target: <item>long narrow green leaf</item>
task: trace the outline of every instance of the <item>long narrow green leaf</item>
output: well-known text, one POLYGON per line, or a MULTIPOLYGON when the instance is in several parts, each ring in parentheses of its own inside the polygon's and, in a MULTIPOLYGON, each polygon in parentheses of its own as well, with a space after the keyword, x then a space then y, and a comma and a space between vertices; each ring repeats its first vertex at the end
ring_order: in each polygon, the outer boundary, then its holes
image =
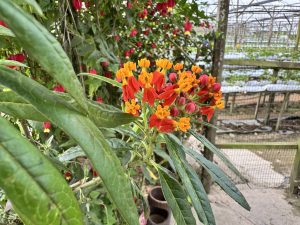
POLYGON ((234 184, 220 168, 212 162, 208 160, 203 156, 195 151, 185 148, 185 152, 191 156, 205 168, 211 176, 225 192, 244 208, 250 211, 250 207, 246 200, 242 194, 236 187, 234 184))
MULTIPOLYGON (((29 103, 14 92, 10 91, 8 92, 0 92, 0 111, 17 118, 33 120, 42 122, 47 120, 45 116, 40 113, 33 105, 29 103)), ((91 101, 88 102, 89 115, 90 119, 92 119, 98 127, 106 127, 110 128, 119 126, 123 124, 127 124, 134 121, 139 118, 133 116, 118 109, 109 105, 101 104, 91 101)), ((70 104, 69 109, 74 109, 78 108, 78 104, 72 100, 72 98, 67 94, 62 95, 62 94, 52 92, 53 99, 59 99, 66 104, 70 104)))
POLYGON ((0 36, 2 36, 15 37, 15 36, 11 30, 3 26, 0 26, 0 36))
POLYGON ((54 99, 51 91, 50 91, 35 81, 23 75, 16 71, 0 66, 0 83, 12 89, 29 102, 52 122, 61 128, 79 144, 91 161, 94 167, 99 174, 112 200, 118 209, 121 215, 128 224, 133 225, 138 225, 137 213, 135 205, 133 201, 130 184, 126 176, 119 160, 110 148, 103 135, 93 122, 88 117, 83 115, 64 106, 64 104, 54 99))
POLYGON ((205 224, 210 224, 214 225, 215 223, 213 215, 210 208, 210 210, 209 210, 205 201, 203 201, 203 195, 206 192, 202 193, 200 192, 204 189, 202 189, 195 184, 199 184, 200 181, 197 182, 193 176, 191 180, 190 174, 191 176, 192 174, 188 171, 186 170, 188 162, 183 158, 184 153, 182 149, 181 145, 178 144, 176 140, 173 139, 171 135, 165 135, 165 138, 169 153, 176 169, 176 170, 180 177, 186 189, 188 194, 191 198, 194 207, 199 219, 205 224), (202 204, 205 203, 204 205, 202 204))
POLYGON ((189 133, 192 135, 206 147, 209 149, 223 161, 227 167, 233 171, 238 177, 240 177, 243 182, 247 182, 247 180, 238 170, 224 154, 222 151, 221 151, 214 145, 202 135, 199 134, 192 130, 189 130, 189 133))
POLYGON ((35 0, 12 0, 16 3, 20 5, 24 5, 25 4, 31 6, 33 9, 38 15, 43 17, 44 15, 42 10, 38 4, 35 0))
POLYGON ((26 224, 35 225, 41 225, 50 224, 57 225, 61 224, 78 225, 82 225, 83 221, 79 206, 76 199, 68 185, 57 170, 52 165, 32 144, 20 135, 18 131, 4 119, 0 117, 0 180, 0 185, 4 190, 14 207, 26 224))
POLYGON ((28 67, 28 66, 24 64, 17 61, 11 60, 3 60, 1 59, 0 61, 0 65, 9 66, 13 66, 24 67, 28 67))
POLYGON ((20 119, 25 119, 39 121, 44 122, 42 121, 47 121, 47 118, 33 107, 33 106, 17 95, 15 92, 11 91, 6 91, 8 92, 0 92, 0 112, 7 114, 20 119))
POLYGON ((118 82, 115 80, 102 76, 89 73, 81 73, 77 75, 84 76, 85 76, 100 80, 110 84, 117 87, 122 88, 122 84, 118 82))
POLYGON ((68 93, 78 102, 81 107, 87 111, 87 106, 82 88, 78 80, 71 63, 58 41, 32 16, 23 11, 21 8, 11 1, 0 1, 0 17, 2 17, 15 35, 17 40, 22 44, 22 46, 30 56, 34 58, 43 68, 46 71, 65 87, 68 93))
POLYGON ((179 225, 196 225, 196 222, 192 213, 191 208, 187 200, 187 197, 184 190, 182 188, 180 184, 163 169, 159 166, 157 166, 160 177, 160 181, 162 188, 163 193, 171 209, 176 222, 179 225))

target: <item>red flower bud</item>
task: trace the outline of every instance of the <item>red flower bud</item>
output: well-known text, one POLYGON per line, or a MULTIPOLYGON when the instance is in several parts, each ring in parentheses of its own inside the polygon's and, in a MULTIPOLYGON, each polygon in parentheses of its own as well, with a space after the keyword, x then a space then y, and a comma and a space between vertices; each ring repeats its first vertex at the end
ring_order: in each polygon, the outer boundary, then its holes
POLYGON ((131 51, 127 50, 124 52, 124 56, 127 58, 129 58, 130 54, 130 52, 131 51))
POLYGON ((169 80, 173 83, 177 81, 177 74, 175 73, 170 73, 169 76, 169 80))
POLYGON ((136 36, 138 32, 135 28, 133 29, 132 29, 129 36, 132 37, 136 36))
POLYGON ((97 72, 96 69, 92 69, 88 71, 90 72, 88 73, 95 74, 96 76, 97 72))
POLYGON ((185 109, 187 113, 191 114, 195 112, 197 108, 196 104, 194 102, 190 102, 186 105, 185 109))
POLYGON ((88 8, 91 6, 91 3, 88 1, 85 2, 85 7, 88 8))
POLYGON ((104 76, 108 78, 112 78, 112 73, 111 72, 107 72, 107 70, 104 74, 104 76))
POLYGON ((153 49, 156 48, 156 44, 154 43, 153 42, 151 46, 153 49))
POLYGON ((102 18, 105 14, 104 11, 100 11, 100 15, 102 18))
POLYGON ((116 42, 120 41, 121 37, 119 35, 115 35, 114 37, 115 41, 118 41, 116 42))
POLYGON ((108 61, 104 61, 102 62, 101 63, 102 67, 108 67, 109 66, 109 62, 108 61))
POLYGON ((96 100, 98 103, 103 103, 103 99, 101 97, 97 97, 96 100))
POLYGON ((2 26, 7 27, 6 23, 4 21, 0 20, 0 26, 2 26))
POLYGON ((182 97, 180 97, 177 102, 178 105, 181 106, 186 104, 186 98, 182 97))
POLYGON ((132 3, 129 1, 127 1, 127 8, 130 9, 132 8, 132 3))
POLYGON ((142 42, 138 42, 136 43, 137 47, 141 47, 142 46, 142 42))
POLYGON ((65 92, 65 90, 63 86, 59 84, 57 85, 54 87, 53 86, 53 91, 58 92, 65 92))
POLYGON ((208 83, 209 78, 205 73, 203 76, 202 74, 199 78, 201 86, 206 86, 208 83))
POLYGON ((173 117, 175 117, 179 114, 179 110, 175 107, 173 107, 170 111, 170 115, 173 117))
POLYGON ((149 29, 148 29, 144 31, 143 30, 143 34, 146 36, 150 35, 149 34, 149 29))
POLYGON ((168 0, 167 3, 167 4, 169 8, 173 8, 174 7, 176 3, 175 0, 168 0))
POLYGON ((134 47, 133 49, 132 47, 129 51, 130 54, 133 54, 135 51, 134 47))
POLYGON ((80 0, 73 0, 73 8, 77 11, 79 11, 82 7, 82 1, 80 0))
POLYGON ((8 60, 12 60, 20 62, 24 62, 26 58, 26 56, 24 54, 20 53, 19 54, 11 55, 8 57, 8 60))
POLYGON ((220 83, 215 83, 214 82, 213 87, 214 92, 216 92, 220 91, 221 87, 220 83))

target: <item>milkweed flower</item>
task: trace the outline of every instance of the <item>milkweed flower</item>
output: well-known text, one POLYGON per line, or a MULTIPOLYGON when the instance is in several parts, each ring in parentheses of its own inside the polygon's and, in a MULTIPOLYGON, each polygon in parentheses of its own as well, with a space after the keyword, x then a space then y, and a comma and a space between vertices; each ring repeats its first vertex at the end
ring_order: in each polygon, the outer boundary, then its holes
POLYGON ((175 122, 175 127, 176 125, 177 129, 183 132, 187 132, 187 130, 191 128, 190 122, 190 118, 186 117, 181 117, 183 118, 180 118, 178 122, 175 122))
POLYGON ((190 33, 192 29, 193 25, 192 24, 188 19, 184 24, 184 34, 186 35, 190 35, 190 33))
POLYGON ((156 109, 156 112, 150 116, 149 123, 150 128, 155 127, 160 132, 170 132, 174 131, 175 127, 174 125, 175 125, 174 120, 168 118, 170 115, 170 111, 168 106, 164 106, 158 105, 156 109))
POLYGON ((81 10, 82 6, 82 1, 80 0, 73 0, 73 8, 77 11, 81 10))
POLYGON ((49 133, 51 128, 51 123, 48 121, 47 121, 43 123, 44 133, 49 133))
POLYGON ((132 116, 137 116, 139 115, 140 105, 138 104, 137 103, 135 99, 131 99, 130 101, 126 101, 125 104, 125 112, 134 115, 132 116))
POLYGON ((53 87, 53 91, 58 92, 65 92, 65 90, 63 86, 59 84, 53 87))

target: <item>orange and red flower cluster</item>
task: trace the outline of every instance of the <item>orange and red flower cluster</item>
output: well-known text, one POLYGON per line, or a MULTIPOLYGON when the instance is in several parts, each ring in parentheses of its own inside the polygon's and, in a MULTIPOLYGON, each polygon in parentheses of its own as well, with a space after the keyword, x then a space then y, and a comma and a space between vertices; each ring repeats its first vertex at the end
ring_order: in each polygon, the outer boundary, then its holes
POLYGON ((184 70, 184 65, 180 63, 174 64, 167 59, 162 59, 156 60, 156 69, 150 72, 150 61, 144 58, 138 61, 138 69, 136 63, 130 62, 125 63, 122 68, 117 71, 116 76, 117 81, 122 82, 123 99, 125 103, 125 112, 129 113, 135 116, 139 116, 142 108, 140 103, 148 103, 150 112, 149 121, 149 128, 155 127, 160 132, 171 132, 177 130, 185 132, 191 127, 191 119, 198 119, 205 115, 209 122, 214 113, 215 109, 222 109, 224 106, 220 84, 216 82, 215 78, 202 73, 202 69, 198 66, 192 66, 191 70, 184 70), (139 95, 143 98, 138 99, 139 95))

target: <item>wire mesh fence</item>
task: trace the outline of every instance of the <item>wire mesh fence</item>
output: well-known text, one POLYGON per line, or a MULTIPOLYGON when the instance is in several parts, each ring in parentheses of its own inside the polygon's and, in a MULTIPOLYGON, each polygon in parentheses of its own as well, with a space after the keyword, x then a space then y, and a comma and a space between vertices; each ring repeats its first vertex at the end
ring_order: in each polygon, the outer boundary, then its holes
MULTIPOLYGON (((246 186, 253 188, 287 188, 289 184, 289 179, 294 158, 296 153, 296 149, 261 149, 257 150, 241 149, 224 149, 222 150, 238 169, 241 173, 249 182, 246 186)), ((225 166, 224 163, 216 158, 215 160, 219 167, 237 184, 242 184, 241 179, 225 166)))

